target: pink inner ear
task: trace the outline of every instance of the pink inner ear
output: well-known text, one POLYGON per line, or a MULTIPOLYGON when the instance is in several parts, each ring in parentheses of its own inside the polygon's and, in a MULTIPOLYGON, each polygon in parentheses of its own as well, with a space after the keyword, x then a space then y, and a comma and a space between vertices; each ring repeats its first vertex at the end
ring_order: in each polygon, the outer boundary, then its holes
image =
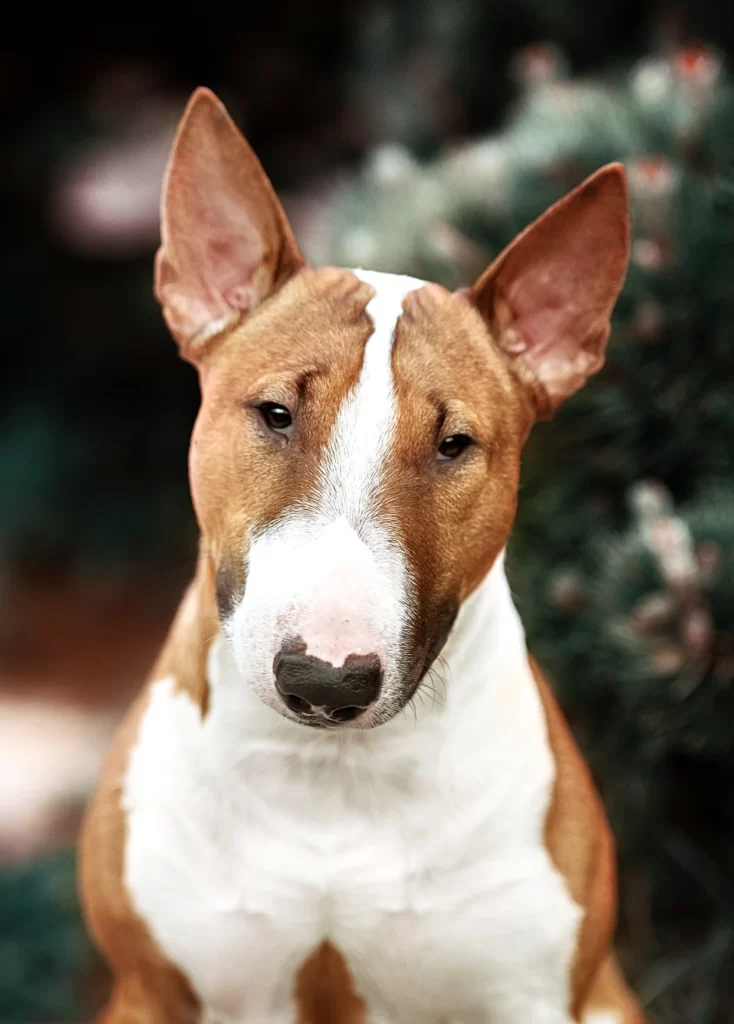
MULTIPOLYGON (((189 167, 189 172, 198 178, 196 189, 182 189, 185 196, 176 226, 181 233, 188 232, 188 245, 182 246, 181 261, 189 265, 188 288, 198 292, 197 298, 204 317, 215 321, 227 315, 227 310, 249 311, 256 303, 254 281, 257 271, 266 261, 266 249, 261 226, 252 220, 242 199, 238 203, 234 183, 228 180, 227 169, 215 165, 189 167)), ((169 187, 176 188, 175 180, 169 187)))
POLYGON ((531 273, 516 280, 508 292, 507 301, 514 314, 511 333, 517 337, 516 341, 509 340, 506 349, 511 355, 526 351, 531 353, 534 360, 540 361, 553 350, 559 348, 571 350, 583 344, 584 337, 593 330, 595 320, 603 319, 605 315, 605 306, 594 303, 578 304, 579 285, 568 272, 568 268, 558 267, 557 291, 552 290, 552 282, 546 276, 536 277, 531 273), (571 283, 575 284, 576 288, 568 288, 571 283))
POLYGON ((549 412, 602 366, 611 312, 624 280, 629 250, 629 216, 624 176, 620 164, 600 170, 531 225, 498 258, 473 287, 471 297, 489 321, 497 339, 505 351, 516 360, 522 379, 535 382, 534 400, 540 412, 549 412))
POLYGON ((532 349, 537 357, 554 344, 553 339, 564 333, 564 323, 568 316, 560 297, 544 288, 534 288, 532 279, 526 280, 522 278, 514 283, 507 296, 508 304, 513 312, 512 330, 505 346, 507 352, 514 355, 532 349))
POLYGON ((548 273, 521 275, 513 283, 507 294, 507 301, 513 316, 503 348, 511 355, 521 357, 545 391, 553 408, 583 384, 588 376, 597 371, 603 363, 604 347, 609 331, 609 305, 593 295, 594 288, 583 288, 570 268, 559 265, 555 292, 548 273))
POLYGON ((263 263, 264 257, 263 247, 259 240, 245 235, 240 237, 216 235, 203 240, 200 270, 203 288, 206 294, 220 296, 230 308, 246 311, 254 304, 252 282, 257 267, 263 263))
POLYGON ((187 353, 191 342, 222 329, 238 312, 248 312, 303 263, 283 211, 257 158, 238 131, 220 102, 207 90, 197 90, 188 105, 175 140, 164 188, 162 215, 162 243, 156 262, 156 291, 170 329, 187 353))

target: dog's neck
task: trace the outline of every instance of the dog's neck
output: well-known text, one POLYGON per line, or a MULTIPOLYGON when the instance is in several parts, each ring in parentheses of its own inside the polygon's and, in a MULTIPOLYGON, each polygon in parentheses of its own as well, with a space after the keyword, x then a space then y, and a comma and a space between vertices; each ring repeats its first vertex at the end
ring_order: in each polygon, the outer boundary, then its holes
POLYGON ((463 681, 467 689, 477 682, 476 675, 481 676, 483 689, 489 676, 499 678, 514 666, 525 665, 527 661, 524 630, 520 618, 513 602, 505 570, 505 555, 502 551, 480 585, 466 600, 460 608, 455 625, 441 654, 438 667, 440 672, 442 661, 447 665, 451 676, 463 681))

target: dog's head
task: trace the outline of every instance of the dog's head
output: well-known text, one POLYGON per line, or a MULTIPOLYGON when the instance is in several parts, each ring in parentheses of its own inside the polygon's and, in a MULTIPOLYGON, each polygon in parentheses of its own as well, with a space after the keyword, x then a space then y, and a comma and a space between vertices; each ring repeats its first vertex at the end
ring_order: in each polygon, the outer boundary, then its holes
POLYGON ((156 294, 183 355, 199 369, 203 398, 191 445, 190 474, 195 509, 216 574, 220 619, 242 675, 265 702, 294 720, 316 725, 367 727, 386 721, 405 705, 444 643, 460 605, 482 580, 505 545, 514 518, 521 448, 535 419, 547 416, 602 365, 611 311, 624 279, 630 242, 625 177, 620 164, 604 167, 517 237, 472 286, 458 294, 414 279, 357 271, 307 268, 276 196, 259 163, 218 100, 205 89, 191 99, 175 141, 164 188, 162 242, 156 265, 156 294))

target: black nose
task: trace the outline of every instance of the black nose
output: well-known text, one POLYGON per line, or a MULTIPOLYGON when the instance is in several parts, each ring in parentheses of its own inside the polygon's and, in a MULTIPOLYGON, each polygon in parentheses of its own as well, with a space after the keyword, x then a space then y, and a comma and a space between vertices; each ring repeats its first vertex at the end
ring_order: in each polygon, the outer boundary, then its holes
POLYGON ((325 717, 337 722, 345 722, 354 719, 377 698, 381 683, 381 668, 379 659, 376 654, 360 655, 349 655, 342 666, 336 667, 315 657, 296 651, 284 649, 275 657, 274 666, 276 686, 286 705, 290 710, 304 717, 325 717))

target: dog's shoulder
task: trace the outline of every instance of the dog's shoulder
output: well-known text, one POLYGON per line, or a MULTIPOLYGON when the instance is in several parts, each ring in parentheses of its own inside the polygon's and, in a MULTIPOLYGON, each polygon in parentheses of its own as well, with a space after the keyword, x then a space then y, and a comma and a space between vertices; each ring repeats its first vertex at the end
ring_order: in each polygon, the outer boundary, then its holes
POLYGON ((547 725, 549 743, 556 766, 555 783, 546 821, 545 838, 551 859, 565 878, 571 896, 585 911, 579 942, 579 953, 574 972, 574 991, 580 1004, 591 983, 594 967, 598 962, 598 953, 609 944, 615 925, 616 862, 614 840, 590 772, 558 703, 550 682, 535 659, 529 655, 530 668, 538 687, 547 725))

